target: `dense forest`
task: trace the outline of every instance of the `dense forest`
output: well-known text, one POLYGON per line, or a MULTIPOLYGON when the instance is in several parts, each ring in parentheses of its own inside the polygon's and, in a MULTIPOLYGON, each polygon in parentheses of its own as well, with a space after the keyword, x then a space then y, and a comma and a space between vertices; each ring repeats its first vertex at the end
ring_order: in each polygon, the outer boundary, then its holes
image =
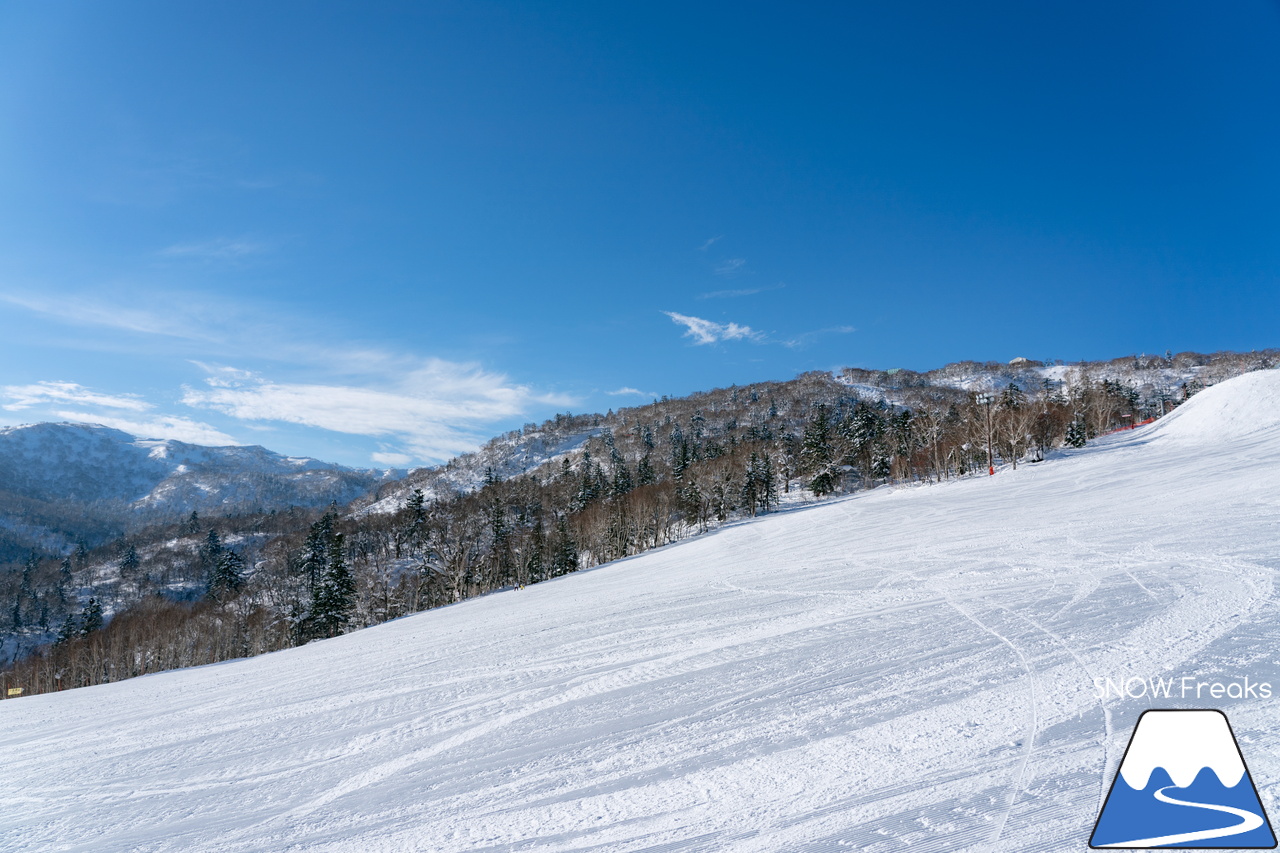
POLYGON ((366 500, 321 510, 292 507, 222 516, 192 514, 184 521, 134 532, 92 549, 82 544, 66 554, 33 553, 0 573, 0 621, 12 637, 56 635, 56 639, 7 665, 0 686, 29 694, 94 684, 281 649, 501 590, 514 590, 705 532, 727 521, 770 512, 783 505, 892 484, 930 483, 1039 462, 1061 448, 1082 447, 1096 436, 1165 415, 1204 386, 1243 372, 1275 366, 1277 352, 1145 357, 1045 370, 1032 361, 1012 366, 962 363, 929 372, 848 370, 705 392, 598 415, 562 415, 500 437, 478 453, 383 486, 366 500), (505 448, 526 447, 535 439, 540 447, 569 447, 527 467, 514 464, 505 448))

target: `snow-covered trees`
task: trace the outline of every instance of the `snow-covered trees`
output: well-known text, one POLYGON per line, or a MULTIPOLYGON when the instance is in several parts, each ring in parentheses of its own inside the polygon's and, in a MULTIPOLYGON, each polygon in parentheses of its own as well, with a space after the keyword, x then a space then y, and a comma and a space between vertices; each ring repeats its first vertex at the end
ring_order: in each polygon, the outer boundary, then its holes
POLYGON ((550 573, 552 577, 563 575, 575 571, 579 568, 579 553, 578 546, 569 530, 566 516, 562 515, 557 518, 555 533, 552 540, 551 553, 550 573))
POLYGON ((1077 448, 1084 447, 1087 442, 1087 431, 1083 419, 1077 417, 1070 422, 1067 427, 1065 437, 1065 444, 1077 448))
POLYGON ((1016 468, 1019 460, 1033 441, 1033 430, 1037 416, 1036 407, 1017 384, 1010 382, 1000 394, 995 419, 996 426, 995 440, 1001 456, 1016 468))
POLYGON ((224 549, 220 555, 216 566, 209 582, 209 596, 216 598, 225 597, 234 594, 239 591, 244 581, 243 577, 244 561, 236 551, 229 549, 224 549))
POLYGON ((96 598, 90 598, 80 613, 68 615, 62 625, 57 635, 56 644, 63 644, 79 638, 87 637, 100 630, 104 623, 102 607, 96 598))
POLYGON ((340 634, 348 626, 355 603, 355 580, 346 562, 343 533, 333 534, 329 543, 326 565, 315 592, 310 618, 311 633, 315 636, 330 637, 340 634))
POLYGON ((136 548, 133 544, 129 544, 121 558, 119 564, 119 570, 121 578, 127 580, 133 580, 136 576, 140 566, 140 560, 136 548))
MULTIPOLYGON (((996 464, 1012 464, 1040 449, 1082 443, 1093 435, 1166 410, 1181 396, 1179 384, 1165 382, 1164 390, 1098 369, 1061 370, 1031 382, 1022 376, 975 386, 935 382, 926 374, 850 371, 842 382, 816 371, 794 380, 664 399, 604 416, 565 414, 498 441, 469 463, 462 481, 459 462, 443 468, 454 480, 427 471, 378 495, 398 495, 401 507, 391 512, 286 508, 240 516, 184 515, 151 532, 142 530, 58 557, 36 557, 24 574, 28 551, 0 571, 0 628, 51 638, 40 625, 62 626, 59 660, 69 660, 82 650, 131 643, 153 650, 143 668, 169 661, 201 662, 291 645, 520 584, 531 584, 697 534, 729 519, 772 511, 783 501, 875 487, 885 482, 939 480, 986 470, 986 407, 976 405, 967 387, 990 388, 996 464), (565 449, 526 469, 500 453, 528 450, 536 440, 565 449), (111 621, 83 635, 88 596, 108 605, 111 621), (186 648, 158 637, 189 630, 186 648)), ((101 679, 138 671, 122 654, 114 669, 67 663, 79 679, 101 679)))
POLYGON ((746 513, 753 516, 760 512, 769 512, 778 503, 778 491, 772 463, 768 453, 759 454, 753 451, 750 455, 746 469, 743 473, 740 494, 740 504, 746 513))
POLYGON ((330 544, 334 534, 334 525, 337 519, 334 513, 326 512, 320 519, 311 525, 303 550, 300 568, 307 585, 308 591, 313 597, 327 565, 330 544))
POLYGON ((529 545, 526 551, 521 584, 538 583, 548 578, 546 544, 546 539, 541 515, 537 514, 534 525, 530 533, 529 545))
POLYGON ((101 605, 96 598, 90 598, 84 609, 79 621, 79 632, 81 636, 86 636, 102 628, 103 624, 103 611, 101 605))

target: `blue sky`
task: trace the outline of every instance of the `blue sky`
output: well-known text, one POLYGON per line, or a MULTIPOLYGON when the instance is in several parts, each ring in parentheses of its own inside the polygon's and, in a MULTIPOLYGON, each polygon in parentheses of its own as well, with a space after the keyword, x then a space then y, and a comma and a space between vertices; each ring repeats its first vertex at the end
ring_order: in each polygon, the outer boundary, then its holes
POLYGON ((1280 345, 1280 5, 1264 2, 766 4, 118 2, 0 3, 0 423, 77 419, 205 443, 250 443, 361 466, 438 462, 498 432, 563 411, 591 411, 844 365, 925 369, 958 359, 1103 358, 1144 351, 1250 349, 1280 345))

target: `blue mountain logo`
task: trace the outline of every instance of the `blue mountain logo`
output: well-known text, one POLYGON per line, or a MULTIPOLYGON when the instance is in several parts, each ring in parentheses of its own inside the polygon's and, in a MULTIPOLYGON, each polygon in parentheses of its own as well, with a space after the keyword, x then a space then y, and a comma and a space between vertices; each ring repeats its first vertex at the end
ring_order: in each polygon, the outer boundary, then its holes
POLYGON ((1148 710, 1140 717, 1091 837, 1090 847, 1105 849, 1131 848, 1274 849, 1277 842, 1227 718, 1218 710, 1148 710))

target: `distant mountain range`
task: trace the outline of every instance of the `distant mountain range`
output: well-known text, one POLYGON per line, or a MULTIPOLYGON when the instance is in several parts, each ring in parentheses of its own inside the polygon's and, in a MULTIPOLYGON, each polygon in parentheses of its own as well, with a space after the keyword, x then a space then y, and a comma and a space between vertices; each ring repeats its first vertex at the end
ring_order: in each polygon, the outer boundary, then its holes
POLYGON ((324 505, 334 501, 343 506, 385 481, 403 476, 403 471, 358 470, 309 458, 283 456, 259 446, 205 447, 172 440, 140 438, 99 424, 44 423, 0 429, 0 559, 16 559, 33 549, 49 552, 65 551, 76 542, 118 535, 120 529, 189 515, 192 511, 221 513, 262 508, 324 505))

